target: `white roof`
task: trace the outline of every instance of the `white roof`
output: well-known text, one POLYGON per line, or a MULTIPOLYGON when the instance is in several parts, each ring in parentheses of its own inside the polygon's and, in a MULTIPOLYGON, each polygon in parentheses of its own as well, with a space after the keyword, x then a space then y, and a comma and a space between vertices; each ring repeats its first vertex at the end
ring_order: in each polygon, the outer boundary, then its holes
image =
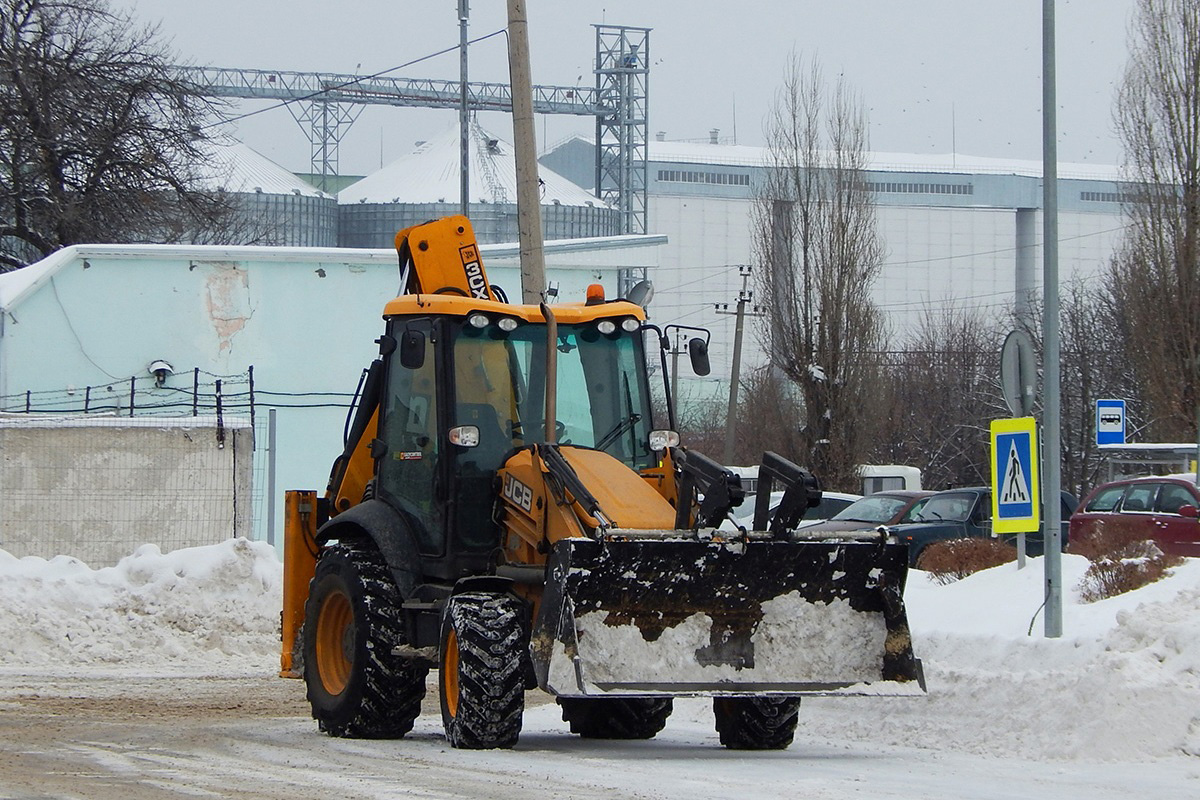
MULTIPOLYGON (((460 142, 456 125, 437 138, 423 143, 415 150, 339 192, 338 201, 340 205, 404 203, 458 203, 460 196, 460 142)), ((470 178, 470 203, 515 204, 517 195, 514 149, 511 144, 490 134, 474 122, 469 143, 470 178)), ((570 206, 607 206, 600 199, 544 166, 539 164, 539 176, 542 181, 542 205, 557 203, 570 206)))
POLYGON ((202 181, 204 188, 235 193, 292 194, 310 197, 330 197, 296 176, 291 172, 243 143, 228 139, 215 139, 205 144, 204 148, 210 153, 210 168, 202 181))
MULTIPOLYGON (((943 154, 918 154, 869 152, 866 169, 887 172, 919 172, 954 174, 990 174, 1040 177, 1042 173, 1042 161, 1035 161, 995 158, 951 153, 943 154)), ((648 158, 651 162, 688 163, 748 167, 760 167, 766 164, 767 148, 758 146, 660 141, 648 142, 648 158)), ((1123 179, 1120 168, 1113 165, 1059 163, 1059 179, 1072 179, 1118 181, 1123 179)))
MULTIPOLYGON (((150 258, 299 263, 317 263, 384 264, 395 267, 397 257, 395 249, 279 246, 143 244, 82 244, 63 248, 28 266, 0 274, 0 311, 12 310, 70 263, 85 259, 127 259, 150 258)), ((645 235, 628 234, 615 236, 545 241, 543 248, 547 256, 572 254, 573 259, 556 264, 557 269, 591 268, 579 254, 621 249, 661 246, 667 242, 667 236, 659 234, 645 235)), ((514 243, 480 244, 480 251, 485 259, 518 256, 521 245, 514 243)))

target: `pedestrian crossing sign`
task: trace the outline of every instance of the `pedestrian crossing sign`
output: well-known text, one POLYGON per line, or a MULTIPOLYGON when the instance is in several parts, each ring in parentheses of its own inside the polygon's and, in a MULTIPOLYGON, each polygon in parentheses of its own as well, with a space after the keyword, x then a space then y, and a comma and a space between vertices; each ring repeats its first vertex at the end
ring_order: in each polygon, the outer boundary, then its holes
POLYGON ((1038 531, 1040 524, 1040 508, 1036 420, 1030 416, 1021 418, 993 420, 991 424, 991 485, 993 533, 1021 533, 1038 531))

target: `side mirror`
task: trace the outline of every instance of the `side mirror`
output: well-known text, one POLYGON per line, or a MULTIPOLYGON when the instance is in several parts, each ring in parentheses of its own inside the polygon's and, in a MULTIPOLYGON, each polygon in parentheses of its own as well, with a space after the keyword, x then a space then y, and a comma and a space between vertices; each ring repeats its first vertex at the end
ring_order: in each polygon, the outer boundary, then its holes
POLYGON ((1179 507, 1177 513, 1181 516, 1195 519, 1200 517, 1200 512, 1196 505, 1186 504, 1179 507))
POLYGON ((707 376, 710 372, 710 366, 707 349, 707 343, 702 339, 697 337, 689 340, 688 345, 688 350, 693 372, 699 376, 707 376))
POLYGON ((423 332, 409 329, 404 331, 400 344, 400 363, 406 368, 415 370, 423 366, 425 355, 425 336, 423 332))

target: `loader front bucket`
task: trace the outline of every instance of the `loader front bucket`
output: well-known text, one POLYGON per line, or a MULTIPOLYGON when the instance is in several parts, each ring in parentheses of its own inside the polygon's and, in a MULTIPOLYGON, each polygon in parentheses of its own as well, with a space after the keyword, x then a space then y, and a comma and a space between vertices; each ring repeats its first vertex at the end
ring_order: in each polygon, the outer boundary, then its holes
POLYGON ((649 695, 842 694, 917 694, 924 690, 919 663, 914 657, 902 599, 907 567, 907 547, 880 541, 805 541, 767 540, 727 542, 663 537, 617 540, 563 539, 554 545, 531 645, 539 686, 558 696, 649 695))

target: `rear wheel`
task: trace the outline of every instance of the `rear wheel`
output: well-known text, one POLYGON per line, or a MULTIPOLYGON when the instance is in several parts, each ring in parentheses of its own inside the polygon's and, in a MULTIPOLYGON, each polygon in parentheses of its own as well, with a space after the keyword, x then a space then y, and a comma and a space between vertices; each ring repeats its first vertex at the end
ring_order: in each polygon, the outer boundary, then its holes
POLYGON ((394 647, 407 643, 402 616, 400 595, 381 555, 371 547, 340 544, 326 549, 321 555, 310 589, 303 629, 303 667, 312 714, 323 731, 335 736, 366 738, 398 738, 410 731, 419 712, 428 669, 393 654, 394 647))
POLYGON ((557 702, 561 706, 563 720, 569 723, 571 732, 584 738, 633 740, 652 738, 663 729, 673 709, 672 698, 558 698, 557 702))
POLYGON ((713 702, 716 726, 722 745, 730 749, 749 750, 785 749, 791 744, 798 719, 800 697, 783 697, 761 696, 757 697, 716 697, 713 702))
POLYGON ((527 641, 524 604, 513 596, 479 593, 464 593, 450 597, 443 618, 440 675, 441 710, 447 739, 453 747, 468 749, 510 748, 516 744, 522 724, 525 680, 523 665, 527 657, 527 641))

